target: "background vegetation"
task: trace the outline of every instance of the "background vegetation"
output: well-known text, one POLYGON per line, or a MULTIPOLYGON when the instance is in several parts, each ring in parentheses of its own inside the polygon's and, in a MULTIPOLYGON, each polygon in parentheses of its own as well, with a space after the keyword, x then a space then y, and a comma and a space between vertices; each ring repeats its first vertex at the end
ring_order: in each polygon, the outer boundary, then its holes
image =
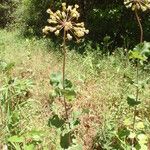
MULTIPOLYGON (((95 42, 92 43, 101 43, 106 35, 110 37, 110 41, 112 41, 111 46, 113 51, 114 47, 120 46, 129 47, 134 45, 138 43, 139 36, 139 32, 137 32, 138 27, 137 27, 134 15, 130 9, 127 10, 124 5, 122 0, 111 0, 113 1, 105 0, 100 1, 98 0, 89 1, 91 0, 71 0, 66 2, 71 5, 77 3, 80 5, 81 20, 83 20, 90 31, 90 35, 86 38, 95 42)), ((36 35, 41 36, 42 34, 41 30, 45 25, 47 21, 48 15, 45 10, 49 7, 51 7, 53 11, 60 7, 62 0, 45 0, 47 1, 39 0, 20 0, 22 1, 13 0, 5 1, 1 0, 1 21, 1 26, 4 27, 9 21, 15 22, 15 26, 18 28, 21 28, 21 33, 24 35, 36 35)), ((150 10, 145 13, 141 13, 141 19, 144 29, 145 35, 143 39, 147 41, 150 36, 150 10)))

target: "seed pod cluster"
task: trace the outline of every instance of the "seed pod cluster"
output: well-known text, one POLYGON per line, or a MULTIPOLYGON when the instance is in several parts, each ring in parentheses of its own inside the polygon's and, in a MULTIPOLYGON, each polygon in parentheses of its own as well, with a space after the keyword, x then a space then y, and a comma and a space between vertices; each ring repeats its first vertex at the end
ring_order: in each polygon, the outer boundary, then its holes
POLYGON ((125 0, 124 3, 127 8, 132 8, 133 11, 138 10, 147 11, 145 10, 150 9, 150 0, 125 0))
POLYGON ((50 16, 51 17, 47 20, 50 25, 44 27, 43 31, 46 35, 47 34, 50 32, 54 32, 55 35, 58 36, 60 35, 62 29, 63 30, 68 34, 66 34, 66 38, 69 40, 71 40, 73 39, 73 35, 78 41, 78 39, 83 37, 84 35, 89 33, 89 30, 85 29, 84 22, 78 23, 77 22, 78 18, 80 17, 80 13, 76 10, 80 7, 77 4, 73 6, 66 6, 66 3, 62 3, 62 11, 58 10, 55 12, 54 12, 50 9, 47 10, 47 12, 50 16))

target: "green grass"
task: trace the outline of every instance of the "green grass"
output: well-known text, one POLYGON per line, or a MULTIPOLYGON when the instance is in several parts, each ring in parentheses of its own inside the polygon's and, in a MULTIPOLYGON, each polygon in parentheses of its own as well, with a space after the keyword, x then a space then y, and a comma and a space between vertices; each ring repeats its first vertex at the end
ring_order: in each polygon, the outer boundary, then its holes
MULTIPOLYGON (((116 50, 114 54, 110 56, 98 56, 97 53, 92 52, 87 48, 87 52, 83 55, 76 53, 75 50, 68 51, 67 60, 67 66, 66 70, 67 78, 71 79, 74 83, 78 92, 76 100, 72 104, 74 110, 78 110, 81 108, 89 109, 90 114, 86 114, 80 117, 81 123, 78 136, 80 142, 82 143, 85 150, 91 150, 96 136, 100 137, 97 142, 98 144, 102 141, 101 146, 107 141, 108 143, 111 141, 110 136, 114 133, 109 133, 110 131, 108 125, 112 124, 111 128, 117 129, 128 115, 131 115, 131 111, 128 107, 126 100, 127 94, 135 92, 133 87, 129 85, 124 77, 127 74, 134 78, 135 72, 135 68, 130 62, 126 62, 127 58, 123 54, 121 49, 116 50), (103 131, 104 136, 100 135, 103 131), (104 137, 106 138, 104 143, 104 137)), ((34 85, 30 92, 29 102, 21 108, 20 112, 21 114, 21 120, 19 124, 21 130, 20 134, 28 133, 30 130, 43 131, 42 139, 42 143, 37 146, 37 150, 43 147, 50 149, 58 149, 57 147, 59 140, 52 128, 48 127, 48 121, 52 113, 50 107, 51 105, 49 96, 51 89, 49 82, 50 73, 61 71, 62 67, 62 59, 61 52, 57 50, 55 51, 54 45, 50 40, 33 38, 27 39, 19 36, 17 32, 8 32, 5 30, 0 30, 0 59, 9 63, 13 62, 15 65, 11 72, 11 76, 16 77, 19 79, 31 79, 34 85)), ((142 100, 142 104, 139 108, 139 113, 141 114, 150 121, 150 95, 149 97, 150 89, 149 84, 144 91, 139 93, 142 100)), ((2 120, 0 120, 0 143, 6 143, 7 131, 2 124, 2 120)), ((4 83, 4 77, 6 77, 5 73, 1 72, 0 75, 0 89, 4 83)), ((150 76, 146 71, 140 71, 140 79, 150 76)), ((62 110, 62 108, 58 108, 58 112, 62 110)))

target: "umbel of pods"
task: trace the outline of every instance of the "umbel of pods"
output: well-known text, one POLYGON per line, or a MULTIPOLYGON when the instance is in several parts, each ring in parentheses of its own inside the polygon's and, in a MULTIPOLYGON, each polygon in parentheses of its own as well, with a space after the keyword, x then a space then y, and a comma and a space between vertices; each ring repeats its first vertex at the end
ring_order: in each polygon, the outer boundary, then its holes
MULTIPOLYGON (((48 20, 49 25, 44 27, 43 29, 43 33, 48 34, 49 32, 53 32, 56 36, 62 35, 63 39, 62 45, 63 55, 63 61, 62 74, 63 80, 62 78, 63 90, 65 90, 65 77, 66 59, 66 54, 67 56, 66 47, 66 41, 69 40, 69 41, 73 39, 74 37, 77 41, 78 40, 83 37, 84 37, 84 35, 89 33, 89 30, 85 29, 84 24, 84 22, 80 22, 80 23, 77 22, 79 17, 80 17, 80 14, 77 9, 80 7, 76 4, 73 6, 66 6, 66 3, 62 3, 62 11, 58 10, 55 12, 54 12, 50 9, 47 10, 47 12, 50 16, 48 20)), ((67 121, 68 119, 67 105, 65 97, 65 95, 63 99, 64 101, 65 112, 66 116, 65 115, 67 121)))

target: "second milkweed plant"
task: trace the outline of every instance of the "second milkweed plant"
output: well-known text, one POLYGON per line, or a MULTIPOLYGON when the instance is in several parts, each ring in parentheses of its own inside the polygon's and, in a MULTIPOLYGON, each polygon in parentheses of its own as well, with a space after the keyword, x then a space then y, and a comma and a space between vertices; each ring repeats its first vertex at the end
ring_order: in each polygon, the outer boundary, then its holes
POLYGON ((140 65, 144 65, 145 62, 149 60, 148 59, 150 55, 150 47, 149 42, 143 42, 143 28, 141 23, 141 19, 138 14, 139 10, 143 12, 149 9, 150 9, 150 0, 125 0, 124 3, 127 8, 131 8, 133 12, 134 10, 135 15, 140 31, 140 44, 139 44, 131 51, 129 51, 129 59, 134 61, 136 65, 136 75, 135 79, 128 77, 129 81, 129 83, 135 87, 135 94, 133 95, 128 95, 127 99, 127 103, 131 109, 132 107, 133 109, 133 116, 132 120, 128 115, 128 119, 124 122, 125 129, 119 131, 121 134, 121 132, 124 134, 120 135, 118 133, 117 137, 121 143, 121 147, 125 148, 123 149, 140 150, 148 150, 148 145, 147 147, 148 141, 148 137, 146 131, 146 126, 140 117, 138 107, 142 102, 140 99, 140 93, 144 88, 146 84, 148 84, 149 79, 141 80, 140 82, 140 71, 139 69, 140 65))

